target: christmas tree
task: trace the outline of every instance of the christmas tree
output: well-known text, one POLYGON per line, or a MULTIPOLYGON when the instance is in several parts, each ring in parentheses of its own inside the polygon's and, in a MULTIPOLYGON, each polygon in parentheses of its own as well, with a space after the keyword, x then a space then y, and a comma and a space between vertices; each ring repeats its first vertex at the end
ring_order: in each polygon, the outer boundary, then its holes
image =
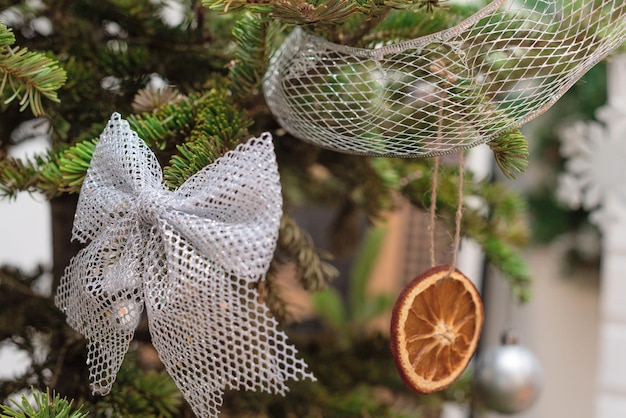
MULTIPOLYGON (((436 416, 444 399, 467 403, 472 394, 466 377, 449 390, 421 397, 405 389, 393 366, 387 334, 366 331, 370 319, 392 307, 386 298, 368 298, 364 291, 375 256, 380 249, 384 221, 405 202, 422 211, 436 206, 438 220, 452 232, 455 228, 459 183, 464 196, 476 196, 484 206, 463 208, 460 234, 479 243, 490 265, 501 272, 521 304, 530 297, 530 277, 520 253, 528 239, 523 198, 490 179, 477 181, 451 164, 442 163, 435 171, 433 158, 391 158, 340 153, 301 141, 282 128, 266 104, 262 86, 271 56, 296 25, 334 42, 351 46, 368 47, 413 39, 452 27, 477 12, 481 6, 424 0, 407 2, 346 0, 320 1, 190 1, 115 0, 101 1, 3 1, 0 16, 0 59, 2 107, 0 114, 0 195, 9 201, 23 191, 41 193, 49 200, 53 216, 54 264, 27 272, 6 265, 0 268, 0 341, 11 340, 33 357, 28 371, 12 380, 0 382, 1 399, 31 387, 44 393, 40 406, 53 405, 68 416, 72 405, 50 394, 51 390, 75 401, 90 416, 193 416, 178 389, 155 354, 145 316, 141 319, 110 395, 94 397, 89 390, 86 340, 67 325, 63 313, 54 305, 54 296, 33 292, 33 284, 51 272, 56 290, 66 269, 82 245, 70 240, 78 196, 100 136, 113 112, 119 112, 156 157, 163 170, 163 182, 171 191, 252 137, 272 132, 284 203, 275 252, 266 279, 252 284, 318 380, 292 383, 286 398, 252 392, 225 392, 222 416, 412 416, 417 409, 425 416, 436 416), (34 119, 47 127, 51 150, 29 159, 14 159, 7 153, 16 141, 27 141, 30 134, 23 124, 34 119), (305 321, 293 321, 293 301, 284 289, 285 279, 312 294, 318 313, 305 321), (321 225, 301 222, 310 208, 319 208, 330 217, 325 248, 310 237, 321 225), (438 194, 430 194, 435 172, 438 176, 438 194), (345 269, 337 270, 337 260, 350 260, 345 269)), ((503 174, 511 178, 525 169, 528 150, 523 136, 515 127, 504 129, 488 143, 503 174)), ((466 86, 457 87, 466 100, 479 107, 484 100, 466 86)), ((448 257, 452 239, 444 239, 443 252, 448 257)))

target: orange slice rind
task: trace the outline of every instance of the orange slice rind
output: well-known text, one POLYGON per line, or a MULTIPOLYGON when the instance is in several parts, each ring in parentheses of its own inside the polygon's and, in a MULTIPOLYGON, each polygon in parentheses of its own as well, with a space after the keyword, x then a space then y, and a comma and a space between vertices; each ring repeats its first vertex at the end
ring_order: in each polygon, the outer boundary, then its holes
POLYGON ((393 308, 390 333, 391 349, 398 370, 406 385, 417 392, 425 394, 432 393, 449 387, 465 370, 477 347, 484 319, 483 305, 479 292, 471 281, 459 271, 455 269, 449 274, 451 266, 441 265, 430 269, 411 281, 400 294, 393 308))

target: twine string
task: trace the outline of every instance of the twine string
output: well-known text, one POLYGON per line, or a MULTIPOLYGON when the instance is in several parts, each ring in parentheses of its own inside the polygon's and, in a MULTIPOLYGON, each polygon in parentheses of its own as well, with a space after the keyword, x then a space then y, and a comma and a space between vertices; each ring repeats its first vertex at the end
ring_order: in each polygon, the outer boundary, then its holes
POLYGON ((463 189, 464 181, 464 152, 459 152, 459 170, 458 181, 457 204, 455 216, 455 232, 453 244, 452 261, 451 259, 449 275, 456 269, 457 255, 459 250, 461 237, 461 225, 463 213, 463 201, 464 193, 463 189))
MULTIPOLYGON (((429 214, 430 215, 429 222, 430 246, 430 257, 431 267, 436 266, 435 241, 435 230, 436 214, 438 185, 438 177, 440 157, 435 155, 433 163, 433 171, 432 178, 429 214)), ((445 92, 439 103, 437 135, 437 143, 441 143, 443 136, 443 114, 445 102, 445 92)))
POLYGON ((430 259, 431 267, 434 267, 436 265, 435 242, 435 229, 437 200, 438 186, 438 175, 440 158, 437 155, 434 159, 434 162, 432 178, 431 195, 430 199, 431 199, 429 211, 430 218, 429 219, 429 228, 428 226, 430 237, 430 259))
MULTIPOLYGON (((459 168, 458 181, 457 204, 455 216, 455 227, 454 238, 452 246, 452 258, 450 264, 449 276, 456 268, 457 256, 460 245, 461 236, 460 232, 463 212, 463 197, 464 175, 464 151, 459 152, 458 164, 459 168)), ((436 265, 435 236, 435 229, 438 187, 438 179, 440 160, 440 156, 435 156, 434 159, 431 190, 431 199, 429 211, 430 255, 431 268, 436 265)), ((445 91, 441 97, 438 115, 437 143, 441 142, 443 138, 444 107, 446 96, 445 91)), ((440 70, 445 71, 445 66, 440 70)))

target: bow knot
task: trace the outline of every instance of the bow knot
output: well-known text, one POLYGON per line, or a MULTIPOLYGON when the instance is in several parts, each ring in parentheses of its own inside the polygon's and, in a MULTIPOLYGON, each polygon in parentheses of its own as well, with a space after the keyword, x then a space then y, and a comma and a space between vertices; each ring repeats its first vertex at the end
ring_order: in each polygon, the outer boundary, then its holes
POLYGON ((91 387, 93 392, 104 395, 110 390, 145 308, 152 341, 166 369, 199 417, 217 417, 224 389, 242 389, 285 393, 287 380, 313 377, 280 330, 251 283, 264 279, 273 255, 282 211, 280 184, 271 136, 266 133, 237 147, 191 177, 176 190, 168 192, 162 184, 162 174, 155 155, 118 114, 113 114, 96 147, 80 193, 73 229, 73 238, 90 243, 73 258, 61 279, 54 302, 66 314, 68 323, 87 338, 91 387))
POLYGON ((166 190, 147 187, 141 190, 137 195, 134 204, 138 218, 143 224, 148 226, 157 225, 160 219, 163 219, 167 210, 171 206, 169 203, 171 193, 166 190))

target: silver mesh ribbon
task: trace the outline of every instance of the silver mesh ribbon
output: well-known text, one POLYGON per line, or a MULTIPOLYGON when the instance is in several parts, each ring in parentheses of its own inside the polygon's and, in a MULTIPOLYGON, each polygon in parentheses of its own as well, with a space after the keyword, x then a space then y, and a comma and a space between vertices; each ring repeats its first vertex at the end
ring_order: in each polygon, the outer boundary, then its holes
POLYGON ((264 93, 269 107, 281 125, 294 136, 327 148, 348 153, 409 157, 425 157, 458 151, 489 141, 541 114, 560 98, 583 74, 626 40, 626 2, 622 0, 496 0, 471 17, 451 29, 416 39, 369 49, 338 45, 298 28, 291 33, 271 59, 264 81, 264 93))
POLYGON ((90 243, 73 258, 61 280, 54 303, 67 315, 68 324, 88 339, 88 361, 92 392, 104 395, 110 391, 145 306, 152 341, 165 367, 199 417, 218 417, 224 389, 259 390, 283 394, 288 390, 284 381, 307 378, 314 379, 303 360, 296 358, 296 351, 259 298, 253 284, 265 276, 274 252, 282 209, 281 189, 271 135, 266 133, 239 146, 191 177, 175 191, 167 191, 162 183, 162 173, 156 157, 119 114, 113 114, 96 147, 81 190, 73 227, 73 238, 90 243))

